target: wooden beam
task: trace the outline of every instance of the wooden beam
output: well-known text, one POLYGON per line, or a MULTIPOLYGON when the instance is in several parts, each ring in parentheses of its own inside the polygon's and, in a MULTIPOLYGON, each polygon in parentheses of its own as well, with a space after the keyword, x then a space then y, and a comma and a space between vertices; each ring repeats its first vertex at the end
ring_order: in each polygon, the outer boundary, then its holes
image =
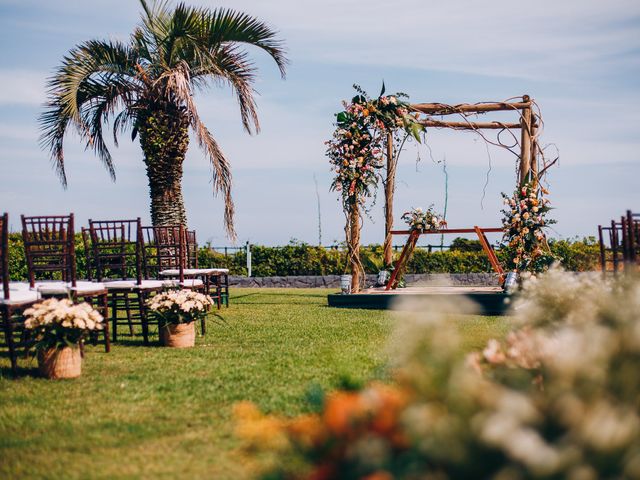
MULTIPOLYGON (((448 234, 471 233, 476 233, 476 228, 460 228, 458 229, 449 229, 431 230, 419 232, 423 235, 426 234, 448 234)), ((490 227, 492 228, 480 228, 481 231, 488 233, 500 233, 505 232, 503 228, 490 227)), ((394 235, 408 235, 412 233, 412 230, 392 230, 390 233, 394 235)))
POLYGON ((350 232, 348 245, 350 258, 349 259, 352 277, 351 293, 358 293, 360 289, 361 277, 361 266, 359 262, 360 250, 361 222, 360 224, 359 205, 357 201, 351 205, 350 220, 350 232))
POLYGON ((504 282, 505 278, 504 271, 502 268, 495 252, 489 243, 486 236, 484 231, 479 227, 475 226, 474 229, 476 232, 483 249, 487 255, 489 259, 491 265, 494 270, 499 276, 499 279, 501 286, 504 282))
POLYGON ((475 130, 478 129, 521 129, 521 123, 506 123, 494 121, 492 122, 464 122, 456 121, 458 122, 441 121, 430 119, 420 121, 421 124, 426 127, 444 128, 463 129, 475 130))
MULTIPOLYGON (((531 154, 532 142, 531 107, 523 109, 521 120, 522 127, 521 130, 521 135, 520 176, 520 183, 523 184, 528 181, 531 168, 532 159, 531 154)), ((529 97, 526 95, 522 98, 528 102, 529 97)))
POLYGON ((385 288, 385 292, 389 290, 393 287, 396 280, 401 274, 406 265, 409 259, 409 257, 415 248, 418 239, 421 233, 416 230, 414 230, 410 232, 409 231, 410 235, 402 251, 399 259, 396 264, 394 269, 391 274, 387 284, 385 288))
POLYGON ((509 102, 489 103, 467 104, 450 105, 439 103, 429 103, 411 104, 409 108, 413 111, 437 115, 447 115, 463 113, 478 113, 494 111, 504 111, 523 110, 527 108, 531 108, 531 103, 528 97, 523 97, 523 102, 509 102))
POLYGON ((390 232, 393 227, 393 204, 395 188, 396 162, 394 158, 393 137, 392 133, 388 131, 386 140, 387 154, 387 175, 385 187, 385 238, 383 246, 383 258, 384 266, 391 265, 393 258, 393 254, 392 237, 390 232))
POLYGON ((603 232, 603 228, 600 224, 598 227, 598 235, 600 251, 600 260, 601 268, 603 275, 606 275, 606 249, 604 243, 603 232))

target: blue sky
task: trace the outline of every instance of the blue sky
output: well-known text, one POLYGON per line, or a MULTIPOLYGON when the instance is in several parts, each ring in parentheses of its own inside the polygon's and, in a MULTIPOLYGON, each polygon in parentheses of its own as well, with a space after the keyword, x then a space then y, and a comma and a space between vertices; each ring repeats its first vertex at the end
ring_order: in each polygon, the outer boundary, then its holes
MULTIPOLYGON (((336 194, 329 191, 331 176, 323 142, 331 136, 333 114, 341 108, 340 101, 351 97, 354 82, 376 95, 384 78, 388 91, 406 91, 413 101, 455 103, 499 100, 528 93, 541 105, 545 126, 542 142, 558 145, 561 161, 549 174, 554 217, 558 220, 553 237, 595 235, 596 226, 630 208, 639 210, 640 142, 640 7, 639 1, 538 1, 533 5, 510 1, 471 1, 441 2, 421 0, 347 0, 195 1, 191 4, 232 7, 256 15, 278 29, 286 42, 291 62, 286 80, 281 80, 274 64, 261 51, 251 51, 260 70, 258 105, 263 132, 251 137, 242 131, 237 106, 229 89, 215 89, 198 96, 200 113, 233 164, 238 243, 283 244, 292 239, 318 243, 318 221, 314 174, 319 184, 323 244, 342 240, 344 220, 336 194)), ((136 0, 0 0, 0 156, 2 176, 0 210, 10 212, 13 228, 17 230, 20 214, 53 214, 74 211, 82 224, 87 218, 149 217, 147 185, 139 145, 125 140, 112 150, 117 170, 117 182, 113 184, 93 154, 84 151, 72 133, 65 142, 69 188, 62 190, 45 152, 38 147, 37 117, 44 99, 44 82, 70 47, 92 38, 126 39, 140 17, 136 0)), ((448 218, 450 226, 500 225, 501 192, 514 189, 515 158, 493 147, 489 151, 474 134, 429 130, 428 139, 433 159, 425 147, 409 146, 400 159, 395 216, 410 208, 434 204, 437 210, 443 210, 445 185, 441 161, 446 160, 449 177, 448 218)), ((184 190, 190 225, 198 230, 200 241, 210 240, 216 245, 230 245, 223 232, 221 199, 212 197, 208 162, 193 142, 185 165, 184 190)), ((364 225, 363 242, 383 242, 382 195, 364 225)))

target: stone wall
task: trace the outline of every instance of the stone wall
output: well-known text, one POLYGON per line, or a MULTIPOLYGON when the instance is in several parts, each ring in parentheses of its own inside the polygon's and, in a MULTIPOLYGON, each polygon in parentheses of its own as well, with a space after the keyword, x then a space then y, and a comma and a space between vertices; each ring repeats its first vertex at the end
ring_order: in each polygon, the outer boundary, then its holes
MULTIPOLYGON (((242 288, 254 288, 258 287, 273 288, 277 287, 286 288, 340 288, 340 275, 327 275, 325 276, 289 276, 255 277, 229 276, 230 286, 242 288)), ((463 285, 486 286, 498 286, 497 274, 487 273, 469 273, 467 274, 405 274, 404 278, 408 286, 433 285, 463 285)), ((375 285, 377 275, 366 275, 366 287, 375 285)))

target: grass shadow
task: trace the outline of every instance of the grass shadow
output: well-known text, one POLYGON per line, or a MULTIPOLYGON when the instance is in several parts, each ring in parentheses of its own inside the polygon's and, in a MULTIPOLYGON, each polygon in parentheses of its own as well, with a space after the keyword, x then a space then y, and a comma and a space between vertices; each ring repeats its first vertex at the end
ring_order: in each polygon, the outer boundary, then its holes
POLYGON ((7 379, 12 379, 17 380, 17 379, 29 377, 30 378, 41 378, 43 377, 39 374, 37 366, 32 366, 26 367, 18 365, 15 375, 12 371, 10 367, 0 367, 0 378, 7 379))

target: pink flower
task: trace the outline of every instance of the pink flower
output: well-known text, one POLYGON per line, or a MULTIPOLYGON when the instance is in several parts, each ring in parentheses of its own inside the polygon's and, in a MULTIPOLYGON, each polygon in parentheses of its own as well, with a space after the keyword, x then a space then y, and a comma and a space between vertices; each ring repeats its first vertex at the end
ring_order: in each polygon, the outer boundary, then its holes
POLYGON ((490 339, 487 344, 487 346, 482 353, 484 357, 489 363, 496 364, 504 363, 506 359, 506 356, 502 350, 500 343, 495 339, 490 339))

